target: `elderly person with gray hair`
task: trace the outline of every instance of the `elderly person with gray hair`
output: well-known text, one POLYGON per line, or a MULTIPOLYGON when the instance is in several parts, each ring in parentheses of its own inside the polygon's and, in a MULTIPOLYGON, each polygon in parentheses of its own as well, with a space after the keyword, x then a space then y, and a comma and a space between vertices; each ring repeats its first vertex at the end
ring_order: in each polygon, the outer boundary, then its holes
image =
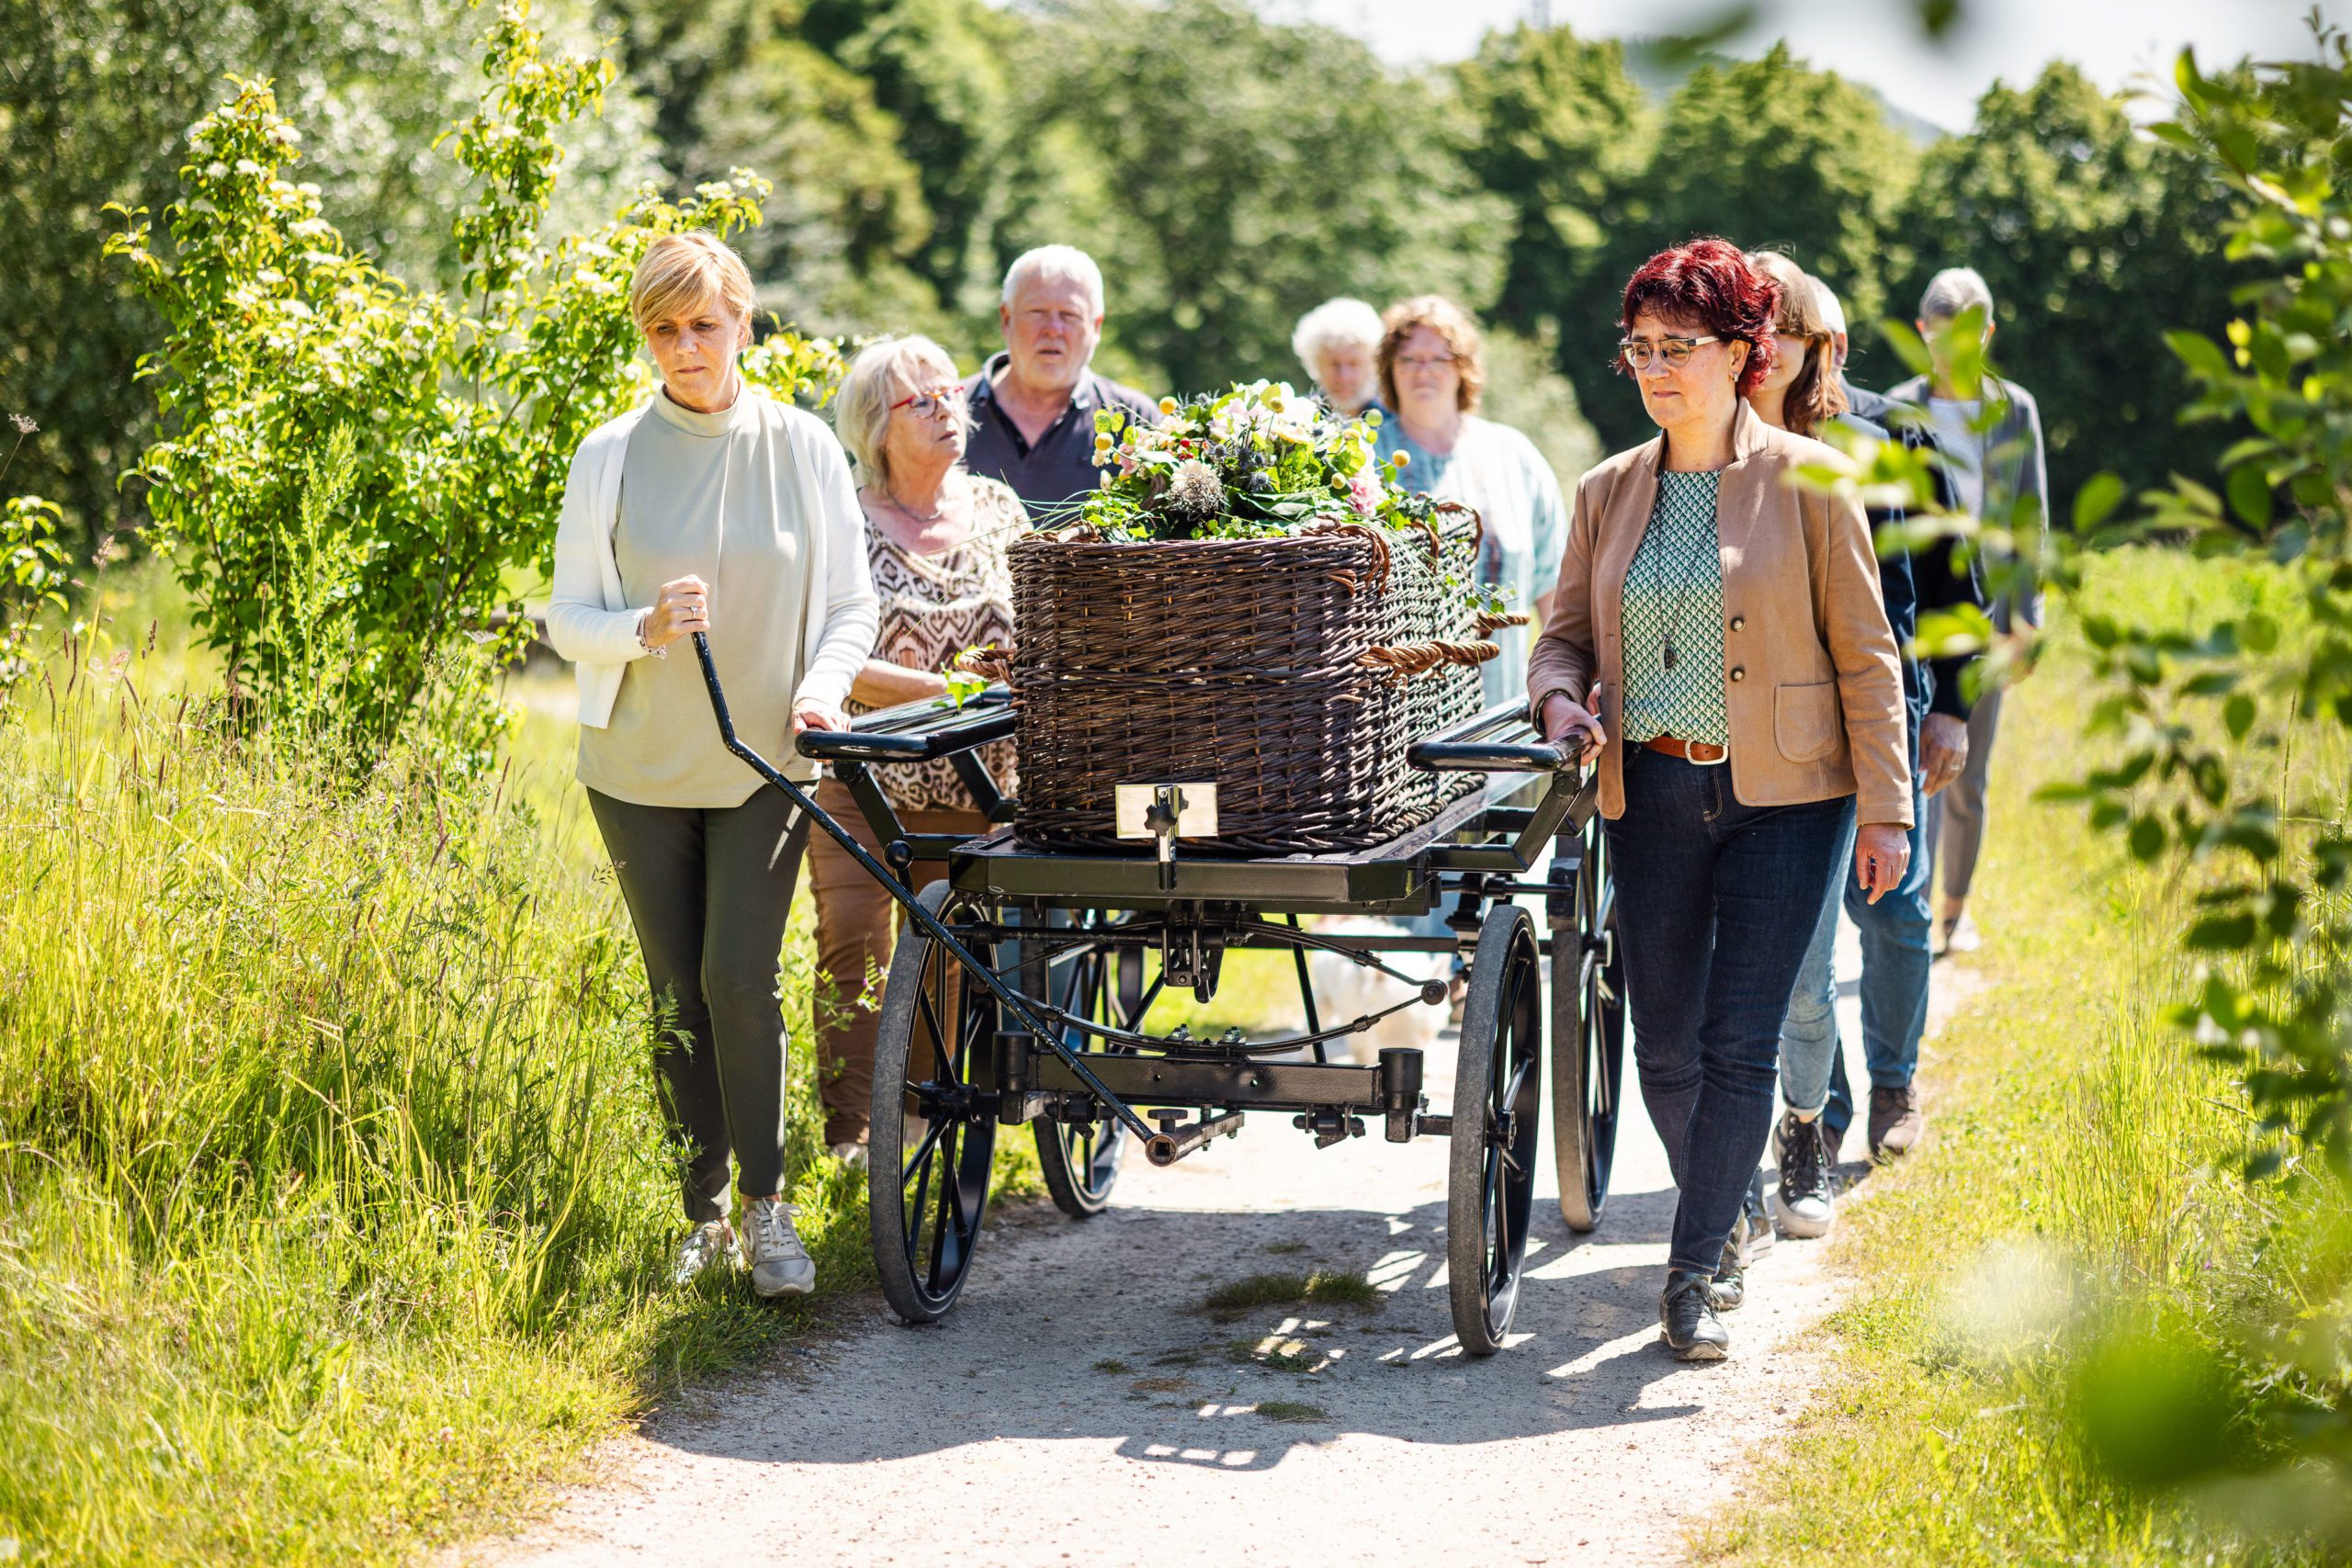
POLYGON ((630 916, 653 997, 659 1092, 665 1118, 687 1151, 683 1196, 691 1229, 675 1262, 681 1283, 715 1263, 748 1262, 761 1296, 810 1292, 815 1273, 784 1201, 786 1031, 777 995, 778 958, 809 822, 723 747, 695 658, 667 658, 681 639, 705 632, 741 735, 798 780, 817 775, 793 741, 804 729, 844 728, 842 706, 876 639, 876 614, 857 497, 840 446, 820 421, 746 384, 737 362, 752 336, 752 283, 740 257, 713 236, 696 231, 654 239, 636 269, 628 304, 662 382, 651 399, 588 434, 572 460, 558 522, 548 630, 555 650, 577 665, 581 726, 578 769, 630 916), (741 1197, 740 1222, 729 1224, 729 1156, 741 1197))
MULTIPOLYGON (((864 549, 880 604, 878 637, 849 693, 853 712, 940 696, 945 691, 943 669, 962 649, 1012 641, 1012 592, 1005 547, 1029 523, 1022 502, 1004 483, 970 474, 964 466, 971 423, 956 364, 929 338, 910 336, 873 342, 855 356, 833 401, 836 426, 864 483, 857 495, 866 524, 864 549)), ((811 999, 827 1145, 836 1158, 864 1164, 878 1020, 880 971, 888 964, 898 912, 889 896, 830 837, 812 844, 810 875, 816 900, 820 980, 811 999)), ((876 777, 911 832, 977 836, 989 826, 947 760, 878 769, 876 777)), ((845 784, 828 778, 818 789, 818 802, 878 858, 884 852, 845 784)), ((1000 789, 1012 789, 1011 744, 999 742, 980 754, 1000 789)), ((944 874, 937 863, 919 863, 902 873, 917 889, 944 874)))
MULTIPOLYGON (((1957 267, 1937 272, 1924 290, 1915 324, 1928 344, 1933 372, 1890 389, 1889 398, 1926 409, 1957 507, 2010 536, 2014 547, 2038 562, 2048 548, 2049 502, 2042 430, 2037 404, 2028 390, 1986 370, 1975 388, 1955 386, 1951 349, 1955 325, 1968 319, 1989 347, 1995 330, 1993 299, 1983 277, 1973 268, 1957 267)), ((1969 715, 1967 763, 1953 786, 1930 802, 1926 841, 1934 849, 1942 890, 1934 939, 1939 951, 1972 951, 1980 941, 1965 907, 1985 832, 1989 765, 1998 730, 2002 693, 1996 687, 1981 693, 1969 715)), ((2024 644, 2043 623, 2038 585, 1996 595, 1990 615, 1996 633, 2024 644)), ((2010 680, 2021 677, 2030 668, 2022 660, 2011 668, 2010 680)))
POLYGON ((1316 384, 1323 400, 1340 415, 1352 416, 1377 403, 1380 388, 1376 356, 1385 332, 1379 313, 1366 301, 1351 298, 1334 298, 1308 312, 1296 325, 1292 343, 1293 350, 1316 384))
POLYGON ((1092 259, 1074 247, 1056 243, 1028 251, 1014 260, 1003 279, 999 320, 1006 350, 991 357, 966 385, 972 424, 967 460, 973 473, 1005 482, 1042 523, 1068 520, 1099 479, 1093 459, 1098 409, 1124 409, 1131 418, 1150 421, 1157 411, 1143 394, 1093 373, 1089 367, 1102 334, 1105 309, 1102 276, 1092 259))

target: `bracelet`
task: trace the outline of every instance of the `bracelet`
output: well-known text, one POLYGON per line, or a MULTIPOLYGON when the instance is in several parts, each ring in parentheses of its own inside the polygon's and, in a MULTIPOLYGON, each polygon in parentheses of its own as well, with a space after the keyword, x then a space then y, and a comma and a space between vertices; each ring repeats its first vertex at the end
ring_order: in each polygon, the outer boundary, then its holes
POLYGON ((645 636, 645 627, 652 613, 649 610, 640 615, 637 625, 636 637, 640 649, 646 656, 660 659, 666 658, 668 646, 655 647, 648 642, 645 636))

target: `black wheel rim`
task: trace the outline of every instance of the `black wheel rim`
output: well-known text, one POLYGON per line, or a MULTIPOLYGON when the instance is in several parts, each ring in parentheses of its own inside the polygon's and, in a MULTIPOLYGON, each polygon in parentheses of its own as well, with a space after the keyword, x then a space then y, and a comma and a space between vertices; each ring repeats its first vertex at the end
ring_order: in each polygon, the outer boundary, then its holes
MULTIPOLYGON (((932 1118, 906 1156, 900 1174, 903 1255, 909 1279, 924 1305, 944 1310, 958 1292, 984 1217, 996 1125, 991 1118, 967 1111, 932 1118)), ((984 1083, 991 1041, 995 1002, 980 987, 964 982, 945 951, 933 942, 926 945, 907 1058, 904 1113, 912 1120, 926 1117, 925 1101, 936 1106, 984 1083)))
POLYGON ((1579 931, 1589 935, 1580 954, 1580 1038, 1576 1046, 1583 1055, 1583 1102, 1578 1111, 1585 1127, 1583 1176, 1589 1213, 1598 1217, 1610 1186, 1618 1112, 1624 1018, 1622 955, 1619 952, 1615 893, 1605 837, 1597 819, 1587 828, 1585 873, 1579 879, 1579 931))
POLYGON ((1512 1315, 1523 1264, 1532 1196, 1541 1090, 1539 1078, 1540 1038, 1537 958, 1532 942, 1513 942, 1490 1063, 1486 1105, 1483 1236, 1485 1259, 1485 1313, 1490 1338, 1499 1340, 1512 1315))

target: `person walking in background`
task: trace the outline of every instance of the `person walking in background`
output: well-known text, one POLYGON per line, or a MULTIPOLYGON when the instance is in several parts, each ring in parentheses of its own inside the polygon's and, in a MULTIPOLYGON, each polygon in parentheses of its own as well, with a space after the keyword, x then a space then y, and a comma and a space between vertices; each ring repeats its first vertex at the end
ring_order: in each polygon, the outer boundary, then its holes
MULTIPOLYGON (((1466 312, 1439 295, 1403 299, 1385 311, 1376 361, 1382 398, 1395 417, 1384 421, 1377 431, 1376 454, 1383 462, 1400 451, 1408 459, 1398 484, 1475 510, 1483 526, 1479 568, 1482 582, 1504 589, 1510 608, 1548 619, 1547 604, 1566 529, 1566 511, 1556 476, 1531 441, 1519 431, 1476 415, 1486 377, 1481 336, 1466 312)), ((1508 626, 1494 634, 1503 654, 1480 666, 1485 702, 1489 705, 1524 695, 1528 631, 1508 626)))
MULTIPOLYGON (((1971 397, 1953 384, 1947 339, 1962 313, 1975 311, 1988 348, 1994 333, 1992 295, 1981 276, 1972 268, 1957 266, 1935 274, 1923 293, 1915 324, 1928 346, 1933 372, 1889 389, 1889 399, 1926 409, 1959 507, 1990 528, 2007 531, 2016 548, 2039 563, 2048 548, 2049 502, 2042 430, 2037 404, 2029 390, 1987 371, 1971 397)), ((1979 694, 1970 713, 1967 764, 1949 792, 1930 805, 1928 834, 1942 888, 1934 939, 1939 951, 1973 952, 1980 940, 1965 907, 1985 834, 1989 769, 2001 719, 2002 694, 1998 687, 1979 694)), ((2042 625, 2041 597, 2037 585, 1999 594, 1989 608, 1995 632, 2006 638, 2029 639, 2042 625)), ((2030 673, 2030 664, 2021 660, 2009 671, 2011 681, 2030 673)))
MULTIPOLYGON (((928 338, 910 336, 871 343, 854 357, 833 400, 834 423, 864 483, 857 495, 866 521, 865 548, 880 609, 878 640, 850 691, 852 714, 944 694, 944 666, 967 647, 1012 644, 1012 589, 1005 547, 1028 523, 1020 500, 1001 482, 971 475, 963 465, 970 426, 963 384, 951 356, 928 338)), ((810 877, 816 902, 819 983, 811 998, 828 1149, 837 1159, 865 1164, 882 975, 891 953, 899 913, 890 897, 833 840, 820 836, 811 846, 810 877)), ((874 776, 911 832, 977 837, 989 825, 947 759, 876 769, 874 776)), ((884 851, 845 784, 828 777, 816 799, 878 860, 884 851)), ((1011 742, 984 747, 978 757, 1001 792, 1014 788, 1011 742)), ((945 874, 940 863, 919 860, 900 874, 916 891, 945 874)))
POLYGON ((809 822, 722 745, 696 658, 668 659, 679 640, 705 631, 740 734, 797 780, 814 781, 817 768, 793 747, 804 729, 846 728, 842 705, 876 640, 876 613, 857 496, 841 446, 822 422, 744 383, 737 361, 752 337, 752 282, 736 253, 705 232, 655 239, 635 271, 628 304, 662 380, 652 399, 589 434, 574 457, 560 511, 548 631, 556 651, 576 663, 580 699, 579 771, 641 949, 660 1034, 655 1055, 662 1112, 687 1151, 683 1196, 691 1230, 675 1261, 680 1281, 741 1256, 762 1296, 810 1292, 815 1273, 784 1201, 786 1032, 778 995, 778 959, 809 822), (729 1156, 741 1198, 740 1225, 729 1221, 729 1156))
POLYGON ((1857 500, 1791 483, 1801 466, 1847 467, 1834 448, 1768 425, 1743 399, 1771 373, 1780 288, 1727 242, 1708 238, 1657 254, 1633 275, 1623 296, 1621 357, 1661 436, 1600 464, 1578 482, 1551 619, 1530 658, 1531 711, 1544 735, 1599 753, 1600 807, 1613 860, 1638 1080, 1679 1190, 1659 1318, 1666 1345, 1685 1359, 1720 1359, 1730 1342, 1717 1313, 1740 1302, 1744 1202, 1770 1134, 1781 1028, 1802 962, 1856 818, 1852 875, 1873 899, 1902 885, 1913 818, 1899 653, 1883 605, 1870 530, 1857 500))
POLYGON ((971 431, 967 459, 971 473, 1007 484, 1040 525, 1069 521, 1099 479, 1094 459, 1097 410, 1121 408, 1134 418, 1149 421, 1157 409, 1143 394, 1091 371, 1105 317, 1103 279, 1094 260, 1072 246, 1056 244, 1024 252, 1008 268, 1002 286, 999 320, 1005 347, 966 383, 971 431))
MULTIPOLYGON (((1861 933, 1861 1025, 1871 1082, 1871 1145, 1897 1153, 1908 1148, 1918 1129, 1913 1082, 1927 1010, 1931 960, 1923 798, 1945 788, 1965 761, 1965 712, 1954 670, 1923 668, 1910 650, 1920 610, 1975 602, 1970 583, 1951 571, 1949 545, 1917 553, 1897 551, 1879 557, 1880 592, 1903 662, 1907 757, 1914 784, 1905 874, 1893 890, 1873 902, 1848 883, 1824 901, 1783 1023, 1781 1048, 1782 1112, 1773 1143, 1779 1178, 1773 1216, 1782 1233, 1800 1237, 1824 1236, 1832 1224, 1838 1142, 1827 1118, 1833 1076, 1842 1078, 1842 1047, 1836 1018, 1835 940, 1840 907, 1861 933)), ((1875 442, 1893 439, 1885 429, 1847 412, 1847 395, 1837 373, 1833 333, 1815 280, 1786 255, 1759 252, 1749 263, 1781 286, 1772 367, 1747 400, 1766 423, 1816 439, 1834 424, 1875 442)), ((1865 513, 1873 531, 1903 522, 1899 510, 1874 510, 1865 513)))
POLYGON ((1292 347, 1328 405, 1343 416, 1355 416, 1375 403, 1381 391, 1375 356, 1384 333, 1380 315, 1368 302, 1351 298, 1334 298, 1310 311, 1296 324, 1292 347))

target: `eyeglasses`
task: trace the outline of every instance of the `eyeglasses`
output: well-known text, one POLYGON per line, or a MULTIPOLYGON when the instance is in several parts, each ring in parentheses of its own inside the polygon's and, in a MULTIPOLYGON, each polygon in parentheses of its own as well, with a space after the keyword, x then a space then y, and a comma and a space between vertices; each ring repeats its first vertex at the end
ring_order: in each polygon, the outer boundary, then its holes
POLYGON ((1687 364, 1699 346, 1722 341, 1718 336, 1669 336, 1654 341, 1631 338, 1620 341, 1618 353, 1627 366, 1637 371, 1646 368, 1656 357, 1662 357, 1669 367, 1679 369, 1687 364))
POLYGON ((1393 362, 1396 368, 1413 372, 1437 369, 1456 364, 1456 356, 1451 354, 1433 356, 1413 355, 1399 355, 1393 362))
POLYGON ((901 408, 912 407, 919 415, 930 415, 941 408, 960 405, 965 398, 965 389, 960 385, 934 388, 917 392, 890 405, 890 412, 901 408))

